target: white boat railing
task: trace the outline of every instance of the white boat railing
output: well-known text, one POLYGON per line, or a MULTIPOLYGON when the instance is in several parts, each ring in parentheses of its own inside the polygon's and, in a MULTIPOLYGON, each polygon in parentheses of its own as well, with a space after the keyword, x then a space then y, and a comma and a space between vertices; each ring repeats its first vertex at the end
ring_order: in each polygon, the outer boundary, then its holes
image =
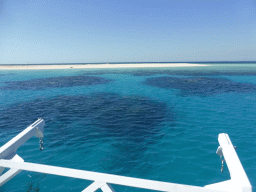
MULTIPOLYGON (((22 145, 30 138, 34 136, 40 138, 40 150, 43 150, 43 133, 45 124, 43 119, 39 119, 0 148, 0 187, 14 177, 23 170, 61 176, 81 179, 93 181, 94 182, 81 192, 93 192, 100 189, 104 192, 112 192, 116 191, 112 188, 111 184, 113 184, 159 191, 191 192, 252 192, 252 187, 228 135, 224 133, 219 134, 218 140, 220 145, 217 150, 217 154, 225 158, 225 161, 229 170, 231 179, 223 182, 207 185, 203 187, 179 184, 157 181, 121 176, 110 174, 74 169, 40 164, 23 162, 25 161, 20 156, 16 154, 17 149, 22 145), (3 174, 2 174, 5 168, 11 168, 3 174)), ((222 163, 225 162, 223 158, 222 163)))

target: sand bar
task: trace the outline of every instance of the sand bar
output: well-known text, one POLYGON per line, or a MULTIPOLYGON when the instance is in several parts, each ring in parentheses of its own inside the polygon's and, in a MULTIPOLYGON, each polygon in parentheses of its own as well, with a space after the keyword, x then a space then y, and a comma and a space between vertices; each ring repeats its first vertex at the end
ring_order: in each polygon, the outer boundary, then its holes
POLYGON ((148 68, 167 67, 188 67, 203 66, 207 66, 209 65, 199 64, 180 63, 168 64, 159 63, 156 63, 152 64, 83 64, 85 65, 80 64, 74 65, 76 64, 64 65, 18 65, 0 65, 0 70, 35 70, 54 69, 91 69, 118 68, 148 68))

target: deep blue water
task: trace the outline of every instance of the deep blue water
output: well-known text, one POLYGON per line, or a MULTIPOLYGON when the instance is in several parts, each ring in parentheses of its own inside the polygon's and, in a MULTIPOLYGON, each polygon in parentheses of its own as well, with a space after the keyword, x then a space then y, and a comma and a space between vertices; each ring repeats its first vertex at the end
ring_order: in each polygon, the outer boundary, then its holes
MULTIPOLYGON (((80 169, 184 184, 201 186, 229 179, 229 172, 225 165, 223 175, 220 171, 221 165, 219 157, 215 152, 218 146, 217 138, 219 133, 228 133, 233 144, 237 146, 237 152, 253 187, 256 187, 256 128, 256 64, 228 64, 211 64, 207 67, 165 68, 139 69, 89 69, 21 71, 0 71, 0 145, 2 145, 40 117, 46 120, 44 144, 45 142, 45 151, 39 151, 38 138, 32 138, 17 151, 25 161, 80 169)), ((24 171, 3 186, 0 191, 81 191, 92 182, 24 171)), ((112 185, 116 191, 147 191, 130 188, 112 185)))

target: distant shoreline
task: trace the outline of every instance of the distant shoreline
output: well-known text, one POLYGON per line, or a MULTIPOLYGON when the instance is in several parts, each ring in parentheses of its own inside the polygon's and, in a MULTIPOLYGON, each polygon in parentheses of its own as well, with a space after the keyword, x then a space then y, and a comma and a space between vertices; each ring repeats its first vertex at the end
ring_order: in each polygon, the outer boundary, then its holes
POLYGON ((43 64, 37 65, 0 65, 0 70, 35 70, 54 69, 99 69, 120 68, 150 68, 169 67, 188 67, 205 66, 209 66, 205 64, 200 64, 180 63, 168 63, 170 64, 164 63, 156 63, 148 64, 150 63, 146 64, 73 64, 57 65, 51 64, 53 65, 47 65, 43 64))

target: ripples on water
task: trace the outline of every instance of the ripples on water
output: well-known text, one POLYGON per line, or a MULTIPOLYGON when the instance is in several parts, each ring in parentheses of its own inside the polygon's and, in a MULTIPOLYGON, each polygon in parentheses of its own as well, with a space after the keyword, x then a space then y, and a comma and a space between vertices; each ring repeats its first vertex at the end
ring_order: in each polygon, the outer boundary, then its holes
MULTIPOLYGON (((71 139, 67 142, 69 147, 76 146, 76 142, 82 144, 88 142, 94 143, 97 140, 107 138, 112 140, 112 145, 119 152, 111 154, 111 158, 106 160, 104 167, 107 172, 111 172, 116 167, 126 167, 126 171, 135 166, 147 148, 158 140, 163 133, 160 129, 159 125, 164 121, 174 121, 175 118, 173 113, 167 113, 167 106, 164 102, 155 101, 145 97, 137 96, 121 96, 117 94, 105 93, 93 93, 89 95, 69 96, 60 96, 50 99, 39 99, 29 102, 24 102, 19 104, 15 104, 7 108, 0 113, 0 119, 1 123, 0 128, 2 131, 8 127, 15 127, 21 130, 27 125, 31 124, 31 120, 35 120, 39 117, 43 118, 47 123, 46 130, 51 132, 55 135, 61 135, 60 142, 60 146, 62 139, 71 139), (84 128, 93 125, 89 132, 81 130, 81 127, 77 128, 72 126, 72 122, 83 121, 84 128), (61 122, 62 128, 56 128, 56 122, 61 122), (73 138, 79 138, 79 141, 75 139, 73 138)), ((58 143, 56 139, 50 143, 58 143)))
POLYGON ((171 121, 175 118, 172 116, 166 117, 166 112, 167 108, 166 103, 154 101, 145 97, 135 96, 121 96, 117 94, 105 93, 93 93, 89 95, 69 96, 60 96, 50 99, 39 99, 29 102, 25 102, 11 106, 0 112, 0 119, 2 124, 0 127, 2 130, 8 128, 5 126, 14 127, 18 124, 27 125, 31 120, 35 120, 39 117, 44 118, 48 123, 59 121, 66 125, 78 120, 81 121, 85 120, 96 126, 98 130, 92 130, 100 133, 103 137, 112 137, 116 139, 128 140, 136 143, 138 142, 142 142, 146 139, 151 139, 152 136, 156 135, 159 131, 157 126, 162 122, 167 120, 171 121))
POLYGON ((3 76, 15 75, 15 73, 8 73, 4 74, 0 74, 0 77, 3 76))
POLYGON ((62 77, 41 78, 22 81, 11 81, 3 82, 7 85, 3 87, 0 87, 0 89, 7 90, 31 90, 29 89, 35 90, 39 90, 51 88, 71 87, 76 86, 85 86, 101 84, 107 83, 111 81, 112 80, 105 79, 100 77, 88 76, 64 76, 62 77))
MULTIPOLYGON (((218 147, 217 136, 219 132, 227 132, 234 144, 239 146, 237 151, 251 182, 255 187, 256 169, 254 163, 256 158, 255 135, 256 114, 255 85, 247 81, 243 76, 250 74, 253 79, 255 71, 231 72, 215 71, 207 72, 202 71, 161 71, 114 71, 113 73, 99 70, 87 72, 82 71, 70 72, 71 77, 63 75, 61 71, 56 71, 56 77, 42 78, 37 78, 21 81, 22 74, 19 74, 19 82, 15 78, 15 73, 6 80, 1 81, 0 95, 11 104, 5 105, 0 98, 1 106, 5 106, 0 111, 0 132, 2 144, 29 125, 39 117, 44 118, 46 122, 45 131, 45 151, 39 152, 37 144, 38 140, 34 138, 27 142, 18 152, 26 161, 81 169, 151 179, 202 186, 208 184, 229 179, 229 175, 226 166, 222 175, 220 171, 220 164, 219 157, 214 153, 218 147), (11 102, 14 97, 19 97, 23 90, 30 94, 32 99, 22 102, 11 102), (45 91, 50 95, 41 97, 35 94, 39 91, 42 95, 45 91), (125 94, 125 87, 130 87, 132 94, 125 94), (57 92, 50 92, 54 88, 67 88, 57 92), (97 88, 97 92, 93 90, 94 85, 102 85, 97 88), (127 85, 121 88, 117 81, 122 81, 121 85, 127 85), (213 77, 213 76, 227 75, 225 77, 213 77), (232 79, 228 75, 233 75, 232 79)), ((2 191, 82 191, 90 182, 35 173, 22 172, 11 181, 2 187, 2 191)), ((142 191, 129 188, 114 186, 117 191, 142 191)))
MULTIPOLYGON (((173 68, 173 70, 159 69, 150 70, 144 69, 143 70, 137 69, 136 71, 132 70, 130 71, 128 70, 124 73, 129 73, 130 75, 137 76, 145 76, 164 75, 183 76, 194 76, 192 77, 198 76, 196 77, 203 76, 256 76, 256 72, 254 70, 250 71, 251 70, 246 70, 242 67, 238 70, 209 70, 206 68, 201 68, 197 70, 189 69, 190 70, 187 69, 181 70, 173 68)), ((82 74, 85 75, 101 75, 106 74, 109 72, 107 71, 90 71, 82 74)), ((116 70, 118 71, 111 71, 111 73, 116 74, 121 74, 125 72, 121 71, 116 70)))
POLYGON ((187 78, 183 77, 182 78, 174 77, 157 77, 153 78, 147 78, 144 84, 168 89, 177 89, 181 90, 181 95, 188 96, 208 96, 216 94, 231 93, 235 92, 238 93, 246 93, 255 92, 256 90, 256 85, 248 83, 240 83, 229 80, 225 78, 221 78, 199 77, 191 77, 187 78))
POLYGON ((156 70, 154 71, 146 71, 148 72, 143 71, 139 71, 132 73, 135 76, 152 76, 161 74, 164 75, 185 76, 256 76, 256 72, 254 71, 211 71, 207 71, 201 70, 203 71, 193 70, 176 70, 172 71, 168 70, 156 70))

